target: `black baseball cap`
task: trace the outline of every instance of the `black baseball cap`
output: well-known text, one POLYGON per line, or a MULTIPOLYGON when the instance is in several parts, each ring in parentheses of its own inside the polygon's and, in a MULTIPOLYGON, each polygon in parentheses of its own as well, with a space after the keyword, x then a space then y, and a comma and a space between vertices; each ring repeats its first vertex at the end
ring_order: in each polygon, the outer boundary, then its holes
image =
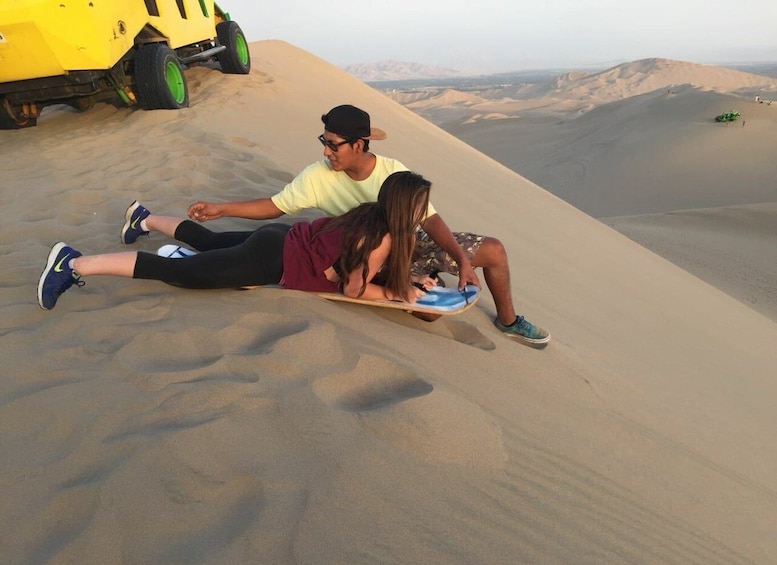
POLYGON ((370 117, 368 113, 352 105, 342 105, 331 109, 328 113, 321 116, 322 121, 325 126, 325 130, 335 134, 345 139, 352 140, 358 139, 377 140, 384 140, 387 136, 385 131, 370 126, 370 117))

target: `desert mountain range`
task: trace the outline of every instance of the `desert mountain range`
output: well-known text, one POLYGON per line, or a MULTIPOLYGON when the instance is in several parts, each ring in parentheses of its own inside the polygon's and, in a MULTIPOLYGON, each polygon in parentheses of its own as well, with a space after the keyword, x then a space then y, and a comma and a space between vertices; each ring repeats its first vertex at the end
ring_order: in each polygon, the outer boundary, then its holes
POLYGON ((465 93, 452 88, 418 89, 408 92, 389 90, 386 95, 437 123, 441 123, 445 117, 444 108, 449 108, 447 123, 465 118, 499 117, 516 117, 518 112, 537 111, 544 113, 559 112, 567 115, 571 112, 585 112, 601 105, 656 91, 678 93, 689 88, 697 90, 722 92, 747 97, 777 95, 777 79, 728 68, 666 59, 652 58, 627 63, 596 73, 572 71, 543 82, 510 86, 489 87, 478 90, 468 89, 465 93))

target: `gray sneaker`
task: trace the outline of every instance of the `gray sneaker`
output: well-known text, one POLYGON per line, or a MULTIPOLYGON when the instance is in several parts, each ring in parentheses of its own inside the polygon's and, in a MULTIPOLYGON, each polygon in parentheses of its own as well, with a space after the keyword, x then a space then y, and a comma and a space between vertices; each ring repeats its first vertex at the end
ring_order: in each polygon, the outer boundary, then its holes
POLYGON ((518 316, 512 325, 503 325, 496 319, 494 324, 500 331, 504 333, 506 337, 512 338, 525 343, 534 345, 541 344, 545 344, 550 341, 551 337, 547 331, 539 327, 532 324, 522 316, 518 316))

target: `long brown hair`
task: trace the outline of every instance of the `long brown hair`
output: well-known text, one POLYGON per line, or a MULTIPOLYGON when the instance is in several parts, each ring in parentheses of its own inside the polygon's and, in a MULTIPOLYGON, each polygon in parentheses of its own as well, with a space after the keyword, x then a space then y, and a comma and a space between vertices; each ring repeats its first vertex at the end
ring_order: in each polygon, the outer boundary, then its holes
POLYGON ((333 218, 318 233, 339 228, 345 229, 343 250, 340 260, 340 270, 346 282, 349 274, 361 267, 363 276, 359 297, 363 294, 368 283, 368 260, 371 252, 378 247, 388 232, 391 239, 390 251, 385 265, 386 273, 385 288, 395 296, 408 300, 411 261, 416 239, 416 227, 426 218, 431 183, 420 175, 409 171, 392 173, 383 183, 379 192, 377 202, 362 204, 343 215, 333 218))

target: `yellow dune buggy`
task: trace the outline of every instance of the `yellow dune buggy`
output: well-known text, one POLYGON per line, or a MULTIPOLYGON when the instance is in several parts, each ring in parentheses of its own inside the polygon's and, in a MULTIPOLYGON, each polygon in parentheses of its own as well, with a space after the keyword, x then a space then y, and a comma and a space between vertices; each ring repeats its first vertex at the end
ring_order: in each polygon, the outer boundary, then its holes
POLYGON ((68 104, 79 110, 89 109, 98 98, 114 93, 127 105, 137 105, 145 109, 176 109, 188 106, 189 94, 183 69, 198 62, 216 60, 224 73, 247 74, 250 70, 250 56, 247 42, 241 28, 211 0, 11 0, 1 0, 0 5, 0 129, 13 129, 34 126, 43 107, 54 104, 68 104))

